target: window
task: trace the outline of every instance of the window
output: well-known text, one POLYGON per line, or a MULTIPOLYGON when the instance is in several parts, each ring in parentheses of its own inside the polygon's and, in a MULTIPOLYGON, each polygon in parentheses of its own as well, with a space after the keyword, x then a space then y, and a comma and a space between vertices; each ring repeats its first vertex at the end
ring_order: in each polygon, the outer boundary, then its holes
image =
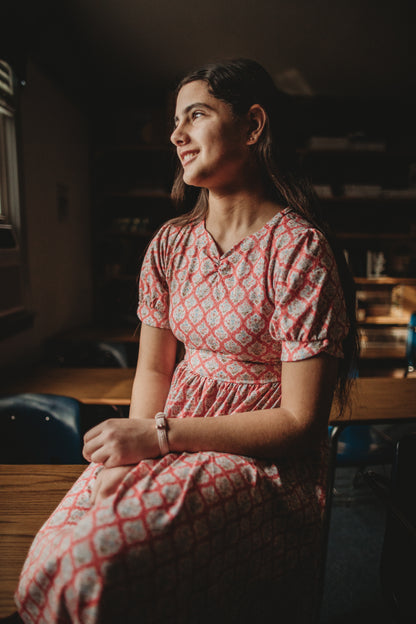
POLYGON ((9 160, 8 155, 8 142, 7 136, 10 132, 10 127, 13 123, 14 113, 13 109, 7 99, 11 100, 13 96, 13 88, 12 73, 10 67, 5 63, 0 60, 0 218, 2 223, 8 218, 8 191, 7 193, 8 164, 9 160))
POLYGON ((23 261, 21 223, 21 211, 19 195, 18 160, 17 153, 15 119, 15 90, 13 73, 11 67, 5 62, 0 59, 0 293, 0 338, 23 327, 22 322, 25 317, 27 322, 26 301, 25 274, 23 261))

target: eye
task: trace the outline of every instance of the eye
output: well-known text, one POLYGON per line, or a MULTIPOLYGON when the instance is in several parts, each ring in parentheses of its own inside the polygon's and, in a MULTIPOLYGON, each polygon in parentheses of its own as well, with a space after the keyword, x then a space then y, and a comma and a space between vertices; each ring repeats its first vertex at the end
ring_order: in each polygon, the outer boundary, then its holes
POLYGON ((204 116, 204 113, 200 110, 196 110, 192 112, 192 119, 198 119, 200 117, 204 116))

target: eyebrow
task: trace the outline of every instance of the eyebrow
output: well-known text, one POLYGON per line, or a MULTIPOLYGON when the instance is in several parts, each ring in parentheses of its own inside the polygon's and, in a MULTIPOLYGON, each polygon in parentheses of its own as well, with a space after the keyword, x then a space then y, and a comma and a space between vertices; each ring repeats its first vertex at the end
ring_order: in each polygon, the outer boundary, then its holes
MULTIPOLYGON (((195 102, 185 107, 185 108, 182 112, 183 116, 189 113, 192 109, 197 108, 202 108, 200 107, 210 110, 214 110, 214 108, 206 103, 202 102, 195 102)), ((177 122, 179 119, 177 115, 175 115, 174 118, 174 122, 177 122)))

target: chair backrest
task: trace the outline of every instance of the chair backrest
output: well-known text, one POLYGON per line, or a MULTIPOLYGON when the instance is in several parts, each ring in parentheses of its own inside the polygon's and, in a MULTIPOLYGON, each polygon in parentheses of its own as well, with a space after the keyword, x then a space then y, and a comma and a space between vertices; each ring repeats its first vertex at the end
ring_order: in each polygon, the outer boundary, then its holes
POLYGON ((135 366, 137 358, 137 345, 133 343, 128 345, 121 342, 86 340, 63 341, 55 340, 48 345, 46 357, 48 362, 54 366, 67 367, 89 367, 100 368, 105 367, 124 368, 135 366))
POLYGON ((76 400, 69 397, 43 394, 23 393, 4 397, 0 397, 0 463, 43 463, 68 464, 85 463, 81 452, 82 446, 80 403, 76 400))
POLYGON ((95 348, 97 353, 97 360, 101 357, 101 365, 105 366, 125 368, 129 368, 129 360, 126 346, 124 344, 120 343, 104 341, 100 341, 95 344, 95 348))

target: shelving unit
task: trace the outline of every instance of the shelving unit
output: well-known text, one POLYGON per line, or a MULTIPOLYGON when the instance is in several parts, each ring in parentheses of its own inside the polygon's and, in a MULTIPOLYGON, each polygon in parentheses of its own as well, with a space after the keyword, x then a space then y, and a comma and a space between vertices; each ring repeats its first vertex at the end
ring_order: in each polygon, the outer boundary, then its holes
POLYGON ((170 194, 174 170, 174 152, 168 141, 167 112, 168 102, 162 105, 149 102, 145 106, 139 96, 137 105, 131 105, 128 109, 106 111, 97 122, 97 139, 93 157, 94 225, 95 323, 106 327, 134 327, 137 322, 136 312, 137 300, 137 279, 147 245, 160 225, 174 215, 170 194), (106 137, 105 143, 100 141, 101 135, 106 137))
POLYGON ((301 104, 307 111, 303 141, 299 151, 304 167, 314 185, 326 219, 344 250, 355 278, 357 290, 357 314, 362 340, 361 368, 365 371, 379 367, 392 373, 397 365, 404 373, 407 329, 411 313, 416 309, 416 188, 412 187, 416 160, 416 148, 410 139, 415 122, 407 104, 391 99, 384 102, 352 101, 344 102, 327 100, 320 102, 305 102, 301 104))

